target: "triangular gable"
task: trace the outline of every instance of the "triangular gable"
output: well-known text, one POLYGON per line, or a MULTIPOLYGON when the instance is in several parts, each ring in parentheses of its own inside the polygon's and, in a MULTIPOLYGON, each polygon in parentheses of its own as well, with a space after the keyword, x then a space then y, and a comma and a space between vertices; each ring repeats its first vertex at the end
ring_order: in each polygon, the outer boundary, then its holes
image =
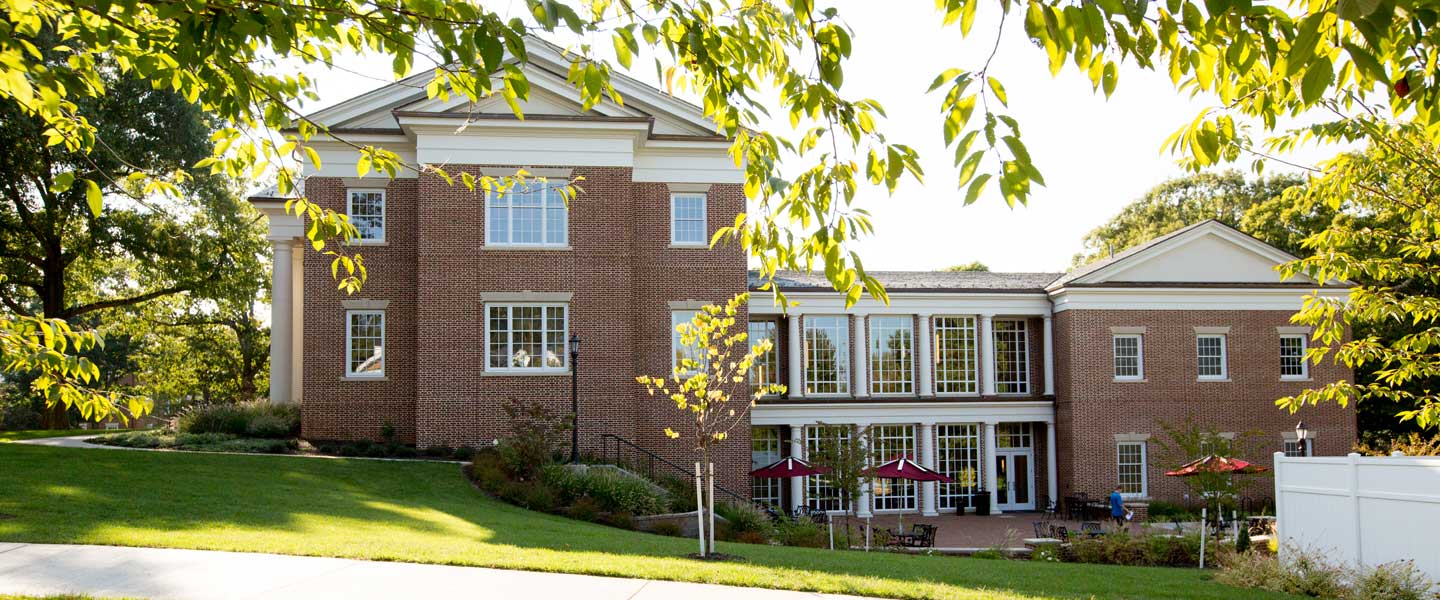
POLYGON ((1285 281, 1275 267, 1296 259, 1289 254, 1217 221, 1209 220, 1173 233, 1106 261, 1096 267, 1072 274, 1052 285, 1052 289, 1072 285, 1177 284, 1253 284, 1314 283, 1313 279, 1299 276, 1285 281))
MULTIPOLYGON (((612 73, 612 82, 624 103, 624 107, 607 100, 587 112, 582 110, 578 91, 564 79, 570 60, 560 48, 537 38, 527 38, 528 62, 523 66, 531 87, 530 98, 520 104, 525 115, 587 115, 625 117, 648 117, 654 119, 653 134, 710 137, 715 135, 715 125, 705 117, 699 108, 618 72, 612 73)), ((492 114, 513 115, 509 105, 497 95, 472 105, 464 97, 453 97, 447 100, 429 99, 423 88, 433 75, 427 71, 361 95, 309 115, 309 119, 333 128, 401 130, 393 115, 394 111, 492 114)))

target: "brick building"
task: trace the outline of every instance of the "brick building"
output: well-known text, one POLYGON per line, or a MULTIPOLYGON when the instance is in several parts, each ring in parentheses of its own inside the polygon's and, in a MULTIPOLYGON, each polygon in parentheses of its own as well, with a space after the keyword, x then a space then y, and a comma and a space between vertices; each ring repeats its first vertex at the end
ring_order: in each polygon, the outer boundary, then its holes
MULTIPOLYGON (((504 433, 506 399, 543 402, 558 412, 569 412, 572 368, 567 342, 578 337, 581 447, 594 452, 611 435, 683 464, 690 460, 683 444, 663 438, 663 428, 679 424, 672 406, 648 396, 633 377, 668 373, 677 350, 672 325, 705 303, 720 303, 747 289, 746 258, 735 246, 707 247, 711 234, 744 210, 743 175, 699 109, 616 74, 615 86, 625 100, 582 110, 565 78, 569 61, 555 47, 533 43, 526 69, 532 88, 520 121, 499 97, 478 103, 425 98, 424 75, 367 93, 310 116, 351 142, 382 145, 414 163, 441 165, 451 174, 508 175, 520 168, 547 180, 501 196, 469 191, 431 174, 356 177, 356 151, 340 142, 317 142, 323 166, 304 180, 308 199, 350 216, 370 278, 354 297, 335 290, 328 257, 302 251, 303 231, 277 197, 251 199, 268 215, 275 254, 271 400, 302 403, 304 436, 315 439, 376 439, 387 426, 417 446, 487 445, 504 433), (578 178, 579 195, 566 204, 553 183, 578 178)), ((1193 416, 1230 432, 1264 428, 1274 445, 1252 457, 1263 463, 1273 449, 1303 450, 1285 440, 1294 418, 1275 409, 1272 400, 1307 386, 1350 376, 1341 368, 1295 362, 1308 338, 1287 322, 1307 291, 1343 295, 1344 288, 1280 282, 1272 268, 1288 256, 1216 222, 1207 221, 1073 273, 880 273, 893 300, 886 306, 867 299, 850 308, 819 277, 785 272, 777 283, 800 305, 783 315, 762 292, 750 304, 750 331, 777 341, 766 376, 790 387, 788 396, 764 400, 752 410, 752 429, 733 433, 717 462, 724 486, 775 503, 835 508, 821 481, 749 481, 748 468, 806 448, 822 423, 875 425, 877 454, 906 454, 959 478, 960 485, 882 486, 862 500, 861 510, 939 512, 967 506, 975 489, 986 489, 1001 510, 1027 509, 1071 491, 1105 492, 1119 480, 1136 499, 1178 494, 1146 454, 1159 422, 1193 416)), ((1303 414, 1317 435, 1314 452, 1341 453, 1355 436, 1354 414, 1330 405, 1303 414)))

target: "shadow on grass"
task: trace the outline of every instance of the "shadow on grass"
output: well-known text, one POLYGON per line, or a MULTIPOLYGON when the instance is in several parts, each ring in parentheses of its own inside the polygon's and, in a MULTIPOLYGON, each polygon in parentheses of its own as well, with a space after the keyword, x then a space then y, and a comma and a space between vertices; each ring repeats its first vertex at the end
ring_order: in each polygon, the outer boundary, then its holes
POLYGON ((107 544, 252 551, 515 568, 914 597, 975 597, 1178 598, 1283 597, 1220 586, 1193 570, 1032 563, 727 544, 721 551, 746 557, 748 563, 699 564, 680 557, 695 550, 691 540, 625 531, 520 509, 489 498, 472 488, 454 464, 315 459, 277 456, 242 456, 49 448, 0 444, 0 513, 16 516, 0 522, 0 541, 107 544))

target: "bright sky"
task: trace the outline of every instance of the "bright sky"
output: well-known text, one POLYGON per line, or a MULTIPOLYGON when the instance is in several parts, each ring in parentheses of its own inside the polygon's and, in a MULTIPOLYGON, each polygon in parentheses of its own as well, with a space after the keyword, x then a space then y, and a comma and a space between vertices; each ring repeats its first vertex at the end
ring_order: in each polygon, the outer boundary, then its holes
MULTIPOLYGON (((1033 47, 1023 34, 1021 15, 1011 15, 991 71, 1003 80, 1010 102, 1008 113, 1021 123, 1022 138, 1049 185, 1035 190, 1030 205, 1008 208, 993 188, 974 205, 964 207, 951 152, 944 148, 939 111, 942 92, 924 94, 935 75, 950 67, 979 68, 992 45, 999 10, 987 2, 968 40, 961 38, 957 27, 943 29, 930 1, 836 3, 855 32, 853 57, 847 65, 844 91, 850 96, 879 99, 891 117, 881 125, 890 140, 911 145, 921 154, 927 184, 906 184, 892 198, 881 189, 862 189, 859 205, 871 210, 878 233, 857 247, 868 270, 925 270, 978 260, 998 271, 1064 271, 1079 248, 1082 237, 1151 187, 1184 172, 1159 147, 1168 136, 1212 103, 1179 95, 1165 75, 1122 65, 1117 89, 1109 101, 1070 65, 1052 80, 1043 50, 1033 47)), ((349 98, 390 80, 389 61, 354 59, 343 64, 368 76, 336 71, 310 73, 320 82, 321 102, 306 108, 317 109, 349 98)), ((1334 153, 1335 149, 1314 149, 1287 156, 1288 160, 1310 165, 1334 153)), ((645 81, 655 81, 652 62, 637 58, 632 76, 645 81)), ((1271 162, 1266 172, 1282 171, 1284 166, 1271 162)), ((1247 160, 1235 168, 1249 169, 1247 160)))

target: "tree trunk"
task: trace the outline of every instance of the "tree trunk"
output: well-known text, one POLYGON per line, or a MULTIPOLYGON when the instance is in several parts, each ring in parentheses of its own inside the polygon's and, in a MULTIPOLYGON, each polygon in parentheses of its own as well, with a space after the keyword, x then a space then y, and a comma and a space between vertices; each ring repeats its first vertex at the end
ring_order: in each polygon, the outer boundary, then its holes
MULTIPOLYGON (((44 258, 42 305, 44 318, 64 318, 64 261, 60 244, 46 244, 46 254, 44 258)), ((56 399, 53 404, 46 407, 42 424, 45 429, 56 430, 71 429, 68 407, 62 400, 56 399)))

